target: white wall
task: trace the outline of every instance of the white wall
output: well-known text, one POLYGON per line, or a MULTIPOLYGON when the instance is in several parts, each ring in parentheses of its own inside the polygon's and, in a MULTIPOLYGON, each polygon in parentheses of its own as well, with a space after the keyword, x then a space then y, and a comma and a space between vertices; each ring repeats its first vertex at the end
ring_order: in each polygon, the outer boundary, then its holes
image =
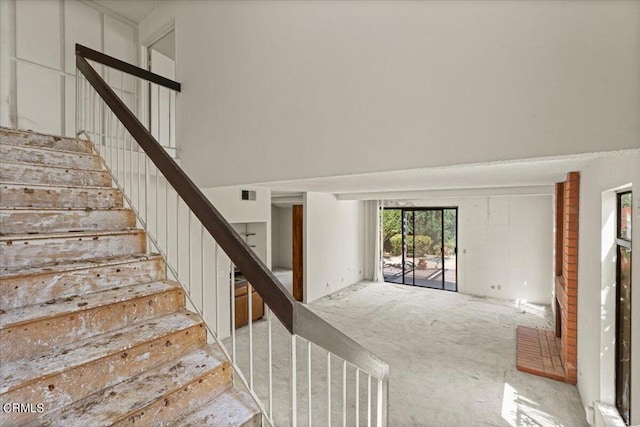
POLYGON ((365 249, 363 234, 365 229, 363 225, 365 215, 364 202, 356 201, 338 201, 332 194, 307 192, 305 196, 304 209, 304 301, 308 303, 359 281, 363 279, 365 249))
MULTIPOLYGON (((597 160, 581 171, 579 244, 578 265, 578 389, 586 411, 590 413, 596 400, 615 405, 614 399, 615 305, 615 252, 614 248, 615 210, 615 189, 631 183, 633 191, 632 241, 640 242, 640 197, 638 189, 640 185, 640 152, 635 154, 597 160)), ((640 328, 634 327, 632 331, 632 418, 632 425, 640 423, 640 345, 640 328)), ((640 257, 635 252, 632 257, 632 323, 636 326, 640 317, 640 268, 640 257)))
MULTIPOLYGON (((524 300, 535 303, 550 304, 552 299, 553 281, 553 199, 551 195, 537 195, 535 196, 512 196, 451 198, 402 201, 402 206, 443 207, 458 207, 458 291, 462 293, 514 300, 524 300)), ((385 201, 385 206, 398 204, 385 201)))
MULTIPOLYGON (((75 0, 37 0, 29 1, 1 0, 0 5, 0 77, 0 126, 32 130, 61 135, 73 136, 75 132, 75 43, 79 43, 137 65, 137 25, 114 15, 75 0)), ((108 80, 130 107, 135 106, 133 79, 121 77, 118 71, 110 71, 107 75, 108 80)))
POLYGON ((271 210, 271 254, 272 266, 276 267, 280 266, 279 249, 280 232, 279 225, 279 215, 280 209, 276 206, 272 205, 271 210))
POLYGON ((271 190, 263 188, 241 187, 222 187, 220 188, 206 188, 202 190, 205 195, 228 222, 235 226, 237 231, 252 232, 258 235, 249 237, 248 243, 255 246, 254 251, 270 269, 272 265, 272 230, 270 226, 271 222, 271 190), (247 200, 241 199, 241 190, 256 190, 256 200, 247 200))
POLYGON ((166 2, 139 25, 141 41, 175 19, 177 47, 177 78, 185 87, 178 99, 178 135, 186 168, 202 186, 248 183, 388 170, 612 150, 635 147, 640 137, 640 15, 640 2, 540 1, 487 1, 371 2, 209 1, 166 2))
POLYGON ((264 188, 244 187, 233 187, 203 188, 202 190, 212 203, 221 213, 228 222, 235 223, 270 222, 271 208, 271 190, 264 188), (256 191, 256 200, 252 200, 246 201, 241 199, 241 190, 252 190, 256 191))

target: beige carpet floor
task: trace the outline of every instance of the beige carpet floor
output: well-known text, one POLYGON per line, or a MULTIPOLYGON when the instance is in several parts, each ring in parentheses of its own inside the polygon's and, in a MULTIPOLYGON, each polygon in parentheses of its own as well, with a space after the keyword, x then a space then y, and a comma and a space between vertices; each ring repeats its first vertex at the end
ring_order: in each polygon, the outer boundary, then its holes
MULTIPOLYGON (((580 399, 575 386, 519 372, 515 366, 516 326, 551 327, 549 307, 526 306, 517 308, 514 302, 470 296, 456 293, 384 283, 361 282, 311 304, 309 308, 375 353, 390 365, 389 426, 560 426, 577 427, 586 425, 580 399)), ((358 381, 358 411, 356 415, 356 369, 348 365, 343 380, 343 363, 331 356, 331 425, 342 425, 344 417, 350 425, 368 425, 368 387, 366 375, 360 373, 358 381), (343 407, 343 385, 347 385, 346 403, 343 407)), ((291 338, 274 319, 272 339, 273 390, 271 404, 275 412, 277 425, 288 425, 290 413, 289 384, 291 338)), ((313 425, 327 425, 328 409, 327 352, 312 346, 311 378, 311 402, 313 425)), ((253 324, 253 382, 259 396, 269 407, 267 322, 263 320, 253 324)), ((298 426, 307 426, 309 393, 308 388, 307 343, 301 339, 296 339, 297 353, 298 426)), ((244 372, 249 375, 248 330, 246 326, 237 332, 236 357, 244 372)), ((371 419, 375 426, 375 380, 371 392, 373 404, 371 419)))

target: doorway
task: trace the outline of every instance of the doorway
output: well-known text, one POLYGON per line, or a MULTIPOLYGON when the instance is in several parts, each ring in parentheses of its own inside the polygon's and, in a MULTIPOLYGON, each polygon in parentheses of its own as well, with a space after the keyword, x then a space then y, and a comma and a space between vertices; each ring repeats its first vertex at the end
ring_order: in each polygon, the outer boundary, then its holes
POLYGON ((392 208, 383 210, 382 226, 383 244, 383 271, 384 281, 394 283, 424 287, 457 292, 457 207, 441 208, 392 208))
MULTIPOLYGON (((148 82, 148 124, 150 132, 158 141, 172 156, 176 158, 175 124, 176 93, 172 90, 156 84, 148 82)), ((176 78, 176 60, 175 31, 173 28, 147 47, 147 67, 149 71, 172 80, 176 78)))

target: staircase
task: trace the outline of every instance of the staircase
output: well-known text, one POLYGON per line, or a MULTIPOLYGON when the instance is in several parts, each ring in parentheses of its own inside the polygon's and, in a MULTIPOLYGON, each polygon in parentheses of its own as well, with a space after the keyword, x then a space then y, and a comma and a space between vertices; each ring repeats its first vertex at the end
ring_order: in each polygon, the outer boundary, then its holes
POLYGON ((232 369, 221 350, 207 343, 206 330, 201 317, 186 310, 184 289, 177 283, 167 279, 165 263, 161 256, 147 253, 146 231, 137 228, 134 212, 123 205, 123 194, 112 185, 111 177, 87 141, 0 128, 0 406, 0 425, 29 425, 50 426, 93 425, 262 426, 262 416, 254 401, 245 393, 232 385, 232 369))

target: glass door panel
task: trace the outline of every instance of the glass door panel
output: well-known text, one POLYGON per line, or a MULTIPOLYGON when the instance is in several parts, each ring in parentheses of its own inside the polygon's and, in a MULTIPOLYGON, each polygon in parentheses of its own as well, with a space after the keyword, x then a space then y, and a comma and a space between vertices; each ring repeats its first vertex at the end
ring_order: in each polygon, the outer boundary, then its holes
POLYGON ((444 249, 443 253, 444 277, 444 289, 451 291, 457 291, 457 209, 443 209, 443 227, 444 249))
POLYGON ((383 273, 384 281, 389 282, 403 284, 403 238, 402 209, 384 209, 382 215, 383 265, 383 273))
POLYGON ((415 256, 416 270, 415 274, 416 278, 414 284, 419 286, 442 289, 442 210, 415 210, 415 256))
POLYGON ((414 255, 415 250, 414 237, 414 222, 415 216, 413 210, 403 211, 403 221, 404 231, 403 235, 404 239, 403 251, 404 259, 403 268, 404 284, 414 285, 415 281, 414 272, 415 272, 414 255))

